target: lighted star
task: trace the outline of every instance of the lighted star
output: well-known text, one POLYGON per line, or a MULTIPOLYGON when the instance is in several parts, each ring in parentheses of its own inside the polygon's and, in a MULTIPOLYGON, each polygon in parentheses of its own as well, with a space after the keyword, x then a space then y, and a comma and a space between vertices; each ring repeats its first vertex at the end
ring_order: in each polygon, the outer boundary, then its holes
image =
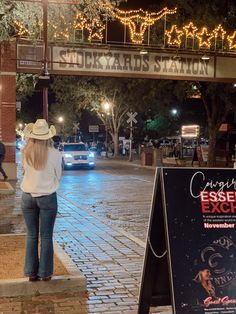
POLYGON ((209 33, 208 32, 207 28, 205 27, 203 27, 201 31, 202 32, 197 33, 196 36, 199 40, 199 48, 207 48, 209 49, 211 45, 211 41, 213 37, 213 35, 209 33))
POLYGON ((227 39, 229 44, 229 48, 232 49, 236 49, 236 32, 235 30, 232 36, 230 36, 228 35, 227 39))
POLYGON ((183 27, 183 28, 185 32, 186 38, 190 38, 194 39, 196 35, 196 33, 198 29, 191 21, 189 24, 183 27))
POLYGON ((83 30, 85 27, 86 23, 86 19, 82 16, 80 12, 77 12, 76 16, 76 20, 74 24, 74 28, 77 30, 83 30))
POLYGON ((95 40, 102 40, 103 38, 103 32, 105 28, 105 25, 100 22, 100 21, 96 19, 89 23, 87 22, 85 26, 85 27, 89 32, 88 40, 90 41, 94 39, 95 40))
POLYGON ((179 30, 178 29, 176 25, 173 25, 170 31, 166 31, 166 35, 168 38, 167 42, 169 45, 176 46, 180 46, 181 44, 181 37, 183 36, 183 32, 179 30))
POLYGON ((224 40, 226 32, 223 28, 221 24, 213 30, 213 32, 215 39, 220 38, 221 38, 222 42, 224 40))

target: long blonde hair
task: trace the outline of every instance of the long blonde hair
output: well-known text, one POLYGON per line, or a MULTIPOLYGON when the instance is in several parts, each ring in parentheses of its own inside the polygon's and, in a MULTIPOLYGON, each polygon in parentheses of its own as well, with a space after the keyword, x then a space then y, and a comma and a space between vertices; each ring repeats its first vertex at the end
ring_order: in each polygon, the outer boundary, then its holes
POLYGON ((48 158, 48 153, 49 147, 52 147, 52 143, 51 139, 47 140, 41 140, 29 138, 26 145, 23 150, 23 159, 27 164, 31 166, 36 170, 43 170, 46 166, 48 158))

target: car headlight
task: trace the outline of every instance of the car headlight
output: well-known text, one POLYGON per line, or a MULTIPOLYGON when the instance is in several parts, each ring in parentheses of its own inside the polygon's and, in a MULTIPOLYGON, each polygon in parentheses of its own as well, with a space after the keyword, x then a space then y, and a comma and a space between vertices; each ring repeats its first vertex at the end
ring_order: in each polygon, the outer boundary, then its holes
POLYGON ((65 154, 65 158, 72 158, 72 155, 67 153, 65 154))
POLYGON ((90 158, 94 158, 95 156, 93 152, 90 152, 89 155, 90 158))

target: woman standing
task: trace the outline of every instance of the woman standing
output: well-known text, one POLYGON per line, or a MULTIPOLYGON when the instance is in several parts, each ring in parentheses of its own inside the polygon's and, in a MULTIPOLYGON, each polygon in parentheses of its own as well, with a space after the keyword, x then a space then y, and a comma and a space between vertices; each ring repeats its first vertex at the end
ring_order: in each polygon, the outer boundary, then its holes
POLYGON ((21 184, 22 194, 22 208, 27 230, 26 251, 24 273, 28 276, 30 281, 36 281, 40 279, 46 281, 50 280, 53 273, 53 230, 57 212, 57 198, 56 191, 59 185, 62 168, 62 157, 60 152, 53 148, 52 142, 51 138, 56 134, 56 130, 54 126, 49 127, 45 119, 38 119, 35 124, 31 123, 26 126, 24 133, 27 143, 22 152, 22 163, 24 171, 24 177, 21 184), (40 258, 38 248, 39 238, 40 233, 40 258))

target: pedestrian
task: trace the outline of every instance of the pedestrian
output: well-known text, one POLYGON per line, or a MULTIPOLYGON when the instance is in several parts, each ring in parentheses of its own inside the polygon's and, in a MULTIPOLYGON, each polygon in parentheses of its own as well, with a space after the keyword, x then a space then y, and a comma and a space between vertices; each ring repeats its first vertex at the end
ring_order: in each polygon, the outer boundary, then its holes
POLYGON ((5 149, 5 145, 3 144, 4 143, 0 141, 0 171, 5 181, 6 180, 7 180, 8 177, 2 166, 3 161, 5 158, 5 154, 6 150, 5 149))
POLYGON ((38 119, 35 123, 31 123, 26 126, 24 130, 24 134, 27 141, 22 153, 22 162, 24 174, 23 180, 21 184, 22 194, 22 209, 27 231, 26 250, 24 272, 25 276, 29 277, 29 281, 36 281, 40 279, 44 281, 50 280, 53 273, 53 230, 57 212, 57 198, 56 191, 59 185, 62 169, 62 157, 60 152, 53 147, 52 138, 57 132, 54 126, 49 127, 45 119, 38 119), (39 234, 40 232, 40 258, 38 253, 39 234))

